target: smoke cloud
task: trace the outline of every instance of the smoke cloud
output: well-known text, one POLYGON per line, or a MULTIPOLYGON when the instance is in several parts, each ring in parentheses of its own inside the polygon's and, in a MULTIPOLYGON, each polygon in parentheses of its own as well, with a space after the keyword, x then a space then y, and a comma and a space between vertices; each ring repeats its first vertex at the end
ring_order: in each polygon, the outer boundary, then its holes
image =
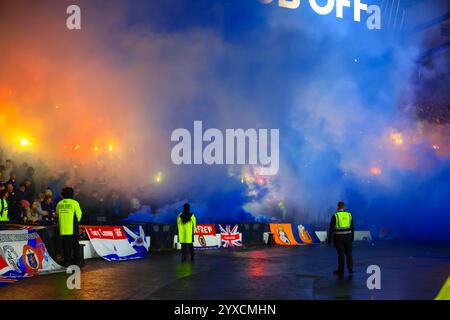
MULTIPOLYGON (((425 46, 422 37, 391 30, 371 31, 350 17, 319 16, 307 9, 289 10, 252 1, 185 1, 78 1, 82 11, 82 30, 70 31, 65 26, 67 1, 0 1, 0 107, 3 144, 8 155, 15 154, 30 162, 39 158, 46 173, 52 176, 71 169, 86 180, 107 179, 108 187, 118 186, 129 192, 141 187, 155 208, 160 208, 159 222, 169 221, 185 201, 191 201, 205 222, 224 221, 249 221, 271 217, 287 221, 324 223, 328 221, 337 201, 344 200, 360 226, 387 226, 404 238, 443 241, 449 241, 450 218, 449 161, 449 123, 430 120, 433 111, 416 112, 425 102, 418 98, 430 94, 423 81, 448 74, 448 60, 437 60, 424 70, 418 62, 425 46), (178 128, 192 129, 194 120, 202 120, 205 128, 271 128, 280 129, 280 172, 275 178, 258 176, 253 166, 175 166, 170 162, 171 132, 178 128), (19 144, 24 137, 31 143, 25 148, 19 144)), ((438 2, 427 1, 430 10, 442 10, 438 2)), ((419 23, 411 18, 404 27, 419 23)))

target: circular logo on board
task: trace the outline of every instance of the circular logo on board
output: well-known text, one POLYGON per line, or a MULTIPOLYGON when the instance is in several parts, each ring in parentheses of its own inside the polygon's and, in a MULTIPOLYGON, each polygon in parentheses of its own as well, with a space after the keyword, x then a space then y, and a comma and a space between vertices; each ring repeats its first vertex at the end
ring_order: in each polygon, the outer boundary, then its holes
POLYGON ((206 247, 207 245, 206 240, 203 235, 200 235, 198 238, 199 242, 202 247, 206 247))
POLYGON ((8 245, 6 245, 0 249, 0 253, 12 269, 17 272, 21 272, 21 271, 18 265, 19 256, 12 246, 8 245))
POLYGON ((25 245, 23 249, 23 260, 28 272, 36 272, 39 268, 39 258, 34 248, 29 245, 25 245))

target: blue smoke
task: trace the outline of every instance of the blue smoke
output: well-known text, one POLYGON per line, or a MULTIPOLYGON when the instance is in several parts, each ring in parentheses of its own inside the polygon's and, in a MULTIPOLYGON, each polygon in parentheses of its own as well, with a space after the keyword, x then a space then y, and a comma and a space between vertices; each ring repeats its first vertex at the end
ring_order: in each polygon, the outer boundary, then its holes
MULTIPOLYGON (((196 79, 204 90, 194 93, 191 102, 184 102, 182 114, 169 129, 180 127, 191 128, 194 120, 200 119, 210 127, 222 128, 250 127, 280 128, 281 140, 281 167, 279 176, 269 185, 250 197, 238 187, 234 190, 222 192, 222 184, 230 178, 225 169, 213 179, 208 178, 210 167, 195 169, 183 168, 182 176, 189 177, 200 190, 193 188, 189 195, 204 204, 196 209, 202 219, 210 222, 225 220, 251 220, 251 215, 266 214, 280 218, 281 214, 273 202, 284 201, 288 215, 283 220, 302 222, 327 222, 337 201, 344 200, 361 228, 377 226, 390 228, 399 238, 426 241, 449 241, 450 219, 450 194, 448 185, 449 157, 435 154, 430 148, 433 138, 441 143, 447 139, 445 134, 434 135, 440 128, 429 125, 426 133, 421 132, 422 121, 404 110, 415 106, 415 92, 420 91, 420 85, 412 80, 420 68, 417 58, 423 50, 421 38, 396 30, 368 31, 364 23, 358 24, 349 19, 339 20, 332 15, 323 17, 315 15, 306 7, 294 11, 242 1, 228 1, 223 13, 224 23, 220 26, 204 21, 208 27, 222 35, 222 39, 208 49, 218 50, 212 54, 200 51, 209 57, 204 79, 196 79), (405 145, 397 148, 388 137, 394 130, 403 133, 405 145), (380 168, 381 176, 371 174, 371 167, 380 168), (202 173, 201 181, 196 178, 199 169, 202 173)), ((187 19, 183 25, 171 26, 179 32, 199 23, 187 19)), ((405 24, 405 30, 417 23, 410 18, 405 24)), ((436 11, 438 4, 429 2, 428 7, 436 11)))
MULTIPOLYGON (((419 59, 427 49, 423 44, 427 33, 408 32, 426 19, 448 10, 446 0, 407 1, 408 8, 400 7, 398 11, 383 7, 383 30, 367 30, 364 15, 361 23, 353 22, 351 9, 344 9, 344 19, 337 19, 334 12, 326 16, 316 15, 305 0, 297 10, 279 8, 275 3, 264 5, 255 0, 243 0, 105 1, 108 5, 79 0, 87 25, 79 35, 85 40, 86 48, 77 48, 78 38, 71 38, 59 50, 74 60, 72 72, 78 75, 77 52, 90 59, 83 72, 104 73, 100 78, 114 85, 92 89, 99 97, 110 93, 111 115, 123 135, 124 144, 138 147, 129 156, 132 160, 118 170, 117 180, 131 189, 140 184, 152 184, 146 196, 157 214, 148 208, 133 215, 133 219, 156 222, 174 222, 184 202, 189 201, 200 222, 268 221, 272 218, 299 223, 328 223, 338 201, 345 201, 359 228, 388 228, 401 239, 427 241, 450 242, 450 193, 448 181, 450 172, 449 121, 434 121, 433 111, 443 95, 448 102, 448 88, 424 85, 436 78, 448 79, 447 55, 424 66, 419 59), (278 175, 258 182, 252 168, 236 166, 174 166, 171 161, 171 133, 178 128, 192 129, 194 120, 203 120, 204 129, 263 128, 280 129, 280 170, 278 175), (163 182, 157 185, 148 181, 155 170, 163 172, 163 182), (418 108, 424 104, 430 105, 424 115, 418 116, 418 108)), ((49 8, 58 17, 62 5, 56 0, 49 8)), ((95 109, 100 100, 87 93, 84 101, 95 100, 89 107, 95 109)), ((366 1, 385 5, 389 1, 366 1)), ((73 89, 82 93, 83 84, 73 89)))
POLYGON ((245 204, 246 195, 242 195, 242 190, 233 190, 229 192, 218 192, 209 198, 207 203, 197 203, 184 199, 160 208, 157 213, 153 213, 149 206, 145 206, 140 210, 131 214, 125 221, 130 222, 167 223, 171 224, 176 221, 178 214, 180 214, 185 203, 189 203, 191 207, 191 211, 195 214, 198 223, 238 223, 242 222, 253 223, 269 223, 277 220, 263 215, 255 216, 248 212, 242 208, 245 204))

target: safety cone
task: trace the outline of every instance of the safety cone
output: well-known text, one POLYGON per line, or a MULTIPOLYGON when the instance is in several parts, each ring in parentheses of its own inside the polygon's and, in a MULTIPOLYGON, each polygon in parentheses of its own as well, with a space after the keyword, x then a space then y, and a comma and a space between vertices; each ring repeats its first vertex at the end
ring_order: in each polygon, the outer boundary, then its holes
POLYGON ((450 277, 449 277, 441 290, 438 295, 435 299, 436 300, 450 300, 450 277))

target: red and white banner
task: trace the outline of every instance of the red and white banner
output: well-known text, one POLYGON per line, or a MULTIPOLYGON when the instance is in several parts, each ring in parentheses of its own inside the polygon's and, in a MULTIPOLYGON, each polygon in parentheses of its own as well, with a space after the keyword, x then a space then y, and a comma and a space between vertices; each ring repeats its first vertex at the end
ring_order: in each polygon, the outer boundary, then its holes
POLYGON ((116 240, 127 239, 121 226, 116 226, 118 227, 86 227, 86 231, 88 235, 92 242, 92 239, 105 239, 116 240))
POLYGON ((219 248, 219 244, 217 239, 216 232, 214 224, 198 224, 194 232, 194 249, 215 249, 219 248))
POLYGON ((149 245, 146 240, 143 229, 140 225, 139 230, 134 232, 130 231, 126 226, 85 226, 86 233, 89 237, 91 243, 98 255, 109 261, 117 261, 137 259, 143 258, 149 249, 149 245))
POLYGON ((241 247, 242 245, 242 233, 238 233, 238 225, 234 225, 232 229, 230 225, 226 225, 225 228, 220 225, 219 224, 219 228, 221 232, 220 236, 221 236, 222 247, 241 247))

